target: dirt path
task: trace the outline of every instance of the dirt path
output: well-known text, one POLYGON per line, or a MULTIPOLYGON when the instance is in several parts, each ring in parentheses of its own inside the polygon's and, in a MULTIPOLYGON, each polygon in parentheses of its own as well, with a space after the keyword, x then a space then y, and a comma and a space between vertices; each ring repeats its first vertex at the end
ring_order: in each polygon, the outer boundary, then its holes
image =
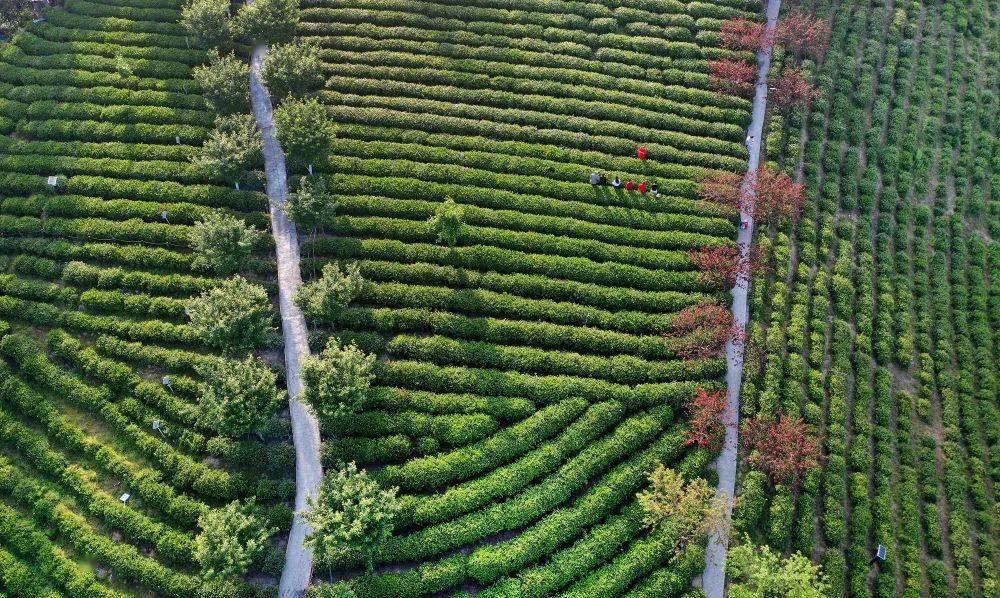
MULTIPOLYGON (((739 401, 743 370, 743 350, 730 342, 726 346, 728 399, 724 420, 728 423, 722 451, 715 465, 719 478, 717 496, 723 499, 726 505, 725 520, 728 524, 731 519, 737 468, 739 401)), ((760 145, 763 133, 768 86, 767 79, 771 63, 771 47, 758 52, 759 69, 747 142, 749 154, 748 173, 756 172, 760 161, 760 145)), ((702 576, 702 586, 708 598, 723 598, 725 591, 725 565, 729 539, 727 534, 710 534, 706 554, 706 567, 702 576)), ((748 281, 742 279, 733 289, 732 311, 735 324, 745 331, 748 320, 748 281)), ((738 243, 744 256, 748 255, 753 233, 753 220, 750 214, 741 212, 741 220, 750 223, 747 228, 738 230, 738 243)), ((766 10, 768 32, 774 33, 782 0, 769 0, 766 10)))
POLYGON ((286 199, 288 187, 284 153, 275 135, 272 104, 267 90, 259 76, 260 65, 268 50, 264 44, 254 48, 251 64, 250 84, 253 112, 263 136, 265 165, 271 224, 275 245, 277 268, 279 306, 284 347, 285 368, 296 460, 296 479, 295 516, 287 544, 285 565, 280 579, 279 594, 281 598, 304 596, 312 575, 313 552, 302 544, 309 530, 300 514, 307 506, 307 498, 316 494, 322 477, 319 428, 317 420, 297 398, 303 389, 300 367, 302 361, 309 356, 308 333, 304 316, 293 300, 301 283, 299 246, 295 227, 281 209, 286 199))

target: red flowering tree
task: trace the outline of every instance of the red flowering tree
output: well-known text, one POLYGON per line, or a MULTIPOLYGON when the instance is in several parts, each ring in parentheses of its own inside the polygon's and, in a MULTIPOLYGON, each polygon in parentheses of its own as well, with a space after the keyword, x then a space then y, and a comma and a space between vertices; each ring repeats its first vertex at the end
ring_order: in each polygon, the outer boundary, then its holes
POLYGON ((743 339, 742 330, 734 325, 732 313, 723 305, 707 302, 703 302, 688 307, 676 314, 671 322, 669 335, 675 339, 675 349, 678 355, 685 359, 707 359, 721 356, 727 342, 731 340, 738 343, 743 339))
POLYGON ((744 184, 746 175, 723 171, 715 171, 700 178, 696 191, 702 199, 730 207, 736 210, 751 214, 755 220, 774 222, 786 216, 797 217, 806 199, 804 184, 796 183, 785 173, 768 167, 760 167, 754 174, 753 179, 749 185, 744 184))
POLYGON ((776 420, 758 416, 745 423, 743 434, 743 446, 747 454, 747 460, 750 465, 767 473, 776 483, 791 483, 797 487, 805 473, 810 469, 818 467, 822 458, 819 440, 809 425, 799 418, 780 413, 776 420))
POLYGON ((791 107, 796 104, 807 106, 820 96, 819 90, 809 83, 800 69, 792 67, 785 67, 782 72, 773 82, 770 94, 770 98, 781 108, 791 107))
POLYGON ((732 18, 722 23, 720 31, 723 39, 723 47, 732 50, 740 50, 756 52, 774 45, 774 36, 767 31, 766 23, 743 18, 732 18))
POLYGON ((741 189, 745 176, 741 174, 727 171, 711 171, 697 178, 696 192, 702 199, 738 210, 742 209, 742 196, 741 189))
POLYGON ((818 19, 809 15, 801 9, 797 8, 789 11, 775 31, 775 40, 797 55, 806 55, 818 59, 824 55, 829 43, 830 31, 830 22, 826 19, 818 19))
POLYGON ((734 286, 739 282, 748 280, 752 272, 760 271, 765 265, 763 255, 756 245, 751 245, 747 256, 743 256, 738 246, 734 245, 720 245, 716 246, 706 246, 688 252, 688 257, 701 273, 703 282, 712 286, 734 286))
POLYGON ((727 421, 724 414, 727 404, 727 390, 723 389, 710 392, 698 387, 687 406, 690 415, 689 428, 685 438, 684 445, 693 445, 713 451, 719 451, 725 438, 726 427, 732 423, 727 421))
POLYGON ((761 167, 755 172, 752 184, 749 186, 753 192, 752 196, 747 196, 743 205, 744 209, 753 214, 754 219, 775 222, 787 217, 795 218, 800 214, 806 199, 804 184, 795 182, 784 172, 768 167, 761 167))
POLYGON ((710 70, 709 79, 710 86, 714 89, 723 93, 745 97, 753 96, 753 86, 757 73, 757 65, 743 60, 736 60, 722 59, 720 60, 709 61, 708 65, 710 70))

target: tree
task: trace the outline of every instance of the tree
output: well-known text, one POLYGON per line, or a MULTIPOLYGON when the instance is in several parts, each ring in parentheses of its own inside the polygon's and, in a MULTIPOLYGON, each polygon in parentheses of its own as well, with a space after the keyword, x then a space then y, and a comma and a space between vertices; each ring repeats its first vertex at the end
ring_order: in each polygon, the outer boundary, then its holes
POLYGON ((738 283, 746 282, 752 273, 762 271, 765 265, 763 256, 758 246, 754 245, 750 246, 745 257, 737 245, 728 244, 726 245, 706 246, 688 252, 688 257, 700 272, 704 283, 713 286, 734 286, 738 283))
POLYGON ((319 52, 319 46, 314 42, 297 40, 290 43, 275 45, 264 59, 261 68, 261 75, 267 86, 273 100, 278 103, 290 95, 300 97, 322 88, 325 82, 322 69, 322 62, 319 52))
POLYGON ((450 197, 446 197, 444 202, 437 207, 434 214, 428 221, 432 232, 436 234, 436 242, 444 242, 450 247, 455 247, 464 225, 464 209, 450 197))
POLYGON ((232 29, 242 38, 264 44, 272 45, 291 41, 295 35, 299 20, 300 13, 298 0, 255 0, 251 3, 243 5, 235 16, 232 29))
POLYGON ((314 163, 326 157, 332 139, 336 136, 337 126, 329 117, 326 108, 315 99, 309 99, 290 99, 281 104, 275 111, 274 118, 277 136, 288 156, 290 164, 301 170, 308 164, 314 163))
POLYGON ((769 222, 777 222, 786 217, 797 217, 806 201, 805 184, 796 183, 785 173, 764 165, 751 174, 745 175, 723 171, 714 171, 699 177, 696 191, 702 198, 752 215, 755 220, 763 220, 769 222))
POLYGON ((238 182, 246 179, 250 171, 263 161, 263 142, 254 117, 248 114, 235 114, 216 118, 215 127, 204 143, 199 155, 192 157, 192 164, 208 175, 216 175, 220 178, 229 182, 238 182))
POLYGON ((757 74, 758 69, 756 65, 744 60, 721 59, 709 61, 708 65, 710 70, 709 77, 710 87, 723 93, 743 97, 749 97, 753 95, 753 87, 757 74))
POLYGON ((327 583, 325 584, 319 584, 311 586, 307 594, 308 598, 355 598, 356 594, 352 588, 344 583, 327 583))
POLYGON ((786 66, 774 82, 771 91, 771 99, 781 108, 787 108, 797 104, 808 106, 820 96, 820 91, 807 81, 801 69, 786 66))
POLYGON ((690 415, 689 426, 685 440, 685 445, 693 445, 713 451, 718 451, 724 442, 726 427, 729 423, 724 420, 724 415, 727 404, 727 393, 726 388, 708 392, 699 386, 687 406, 690 415))
POLYGON ((797 552, 784 559, 767 546, 753 546, 747 537, 744 543, 729 550, 726 562, 726 569, 731 581, 729 591, 730 598, 768 598, 775 596, 794 598, 823 598, 830 595, 830 587, 819 565, 814 565, 808 558, 797 552))
POLYGON ((246 266, 250 259, 253 249, 263 238, 263 233, 245 223, 237 217, 217 211, 211 211, 202 220, 195 223, 190 232, 190 240, 194 256, 192 262, 192 268, 209 271, 224 276, 232 274, 246 266))
POLYGON ((704 359, 721 356, 727 342, 735 338, 732 312, 724 306, 716 303, 702 302, 683 309, 674 316, 670 324, 670 335, 675 341, 675 352, 684 359, 704 359))
POLYGON ((249 66, 232 54, 219 55, 216 51, 208 64, 195 66, 193 70, 194 79, 202 90, 202 94, 208 106, 218 114, 224 116, 248 111, 250 100, 249 73, 249 66))
POLYGON ((786 217, 796 218, 801 212, 806 200, 805 185, 801 183, 796 183, 784 172, 765 166, 755 171, 750 187, 753 193, 745 199, 744 210, 753 214, 754 219, 775 223, 786 217))
POLYGON ((369 572, 373 571, 375 558, 386 540, 391 537, 395 518, 399 510, 398 488, 383 489, 363 470, 358 470, 354 462, 324 476, 317 497, 309 499, 309 509, 302 514, 312 530, 305 540, 306 545, 312 547, 317 561, 321 563, 330 563, 346 557, 360 556, 369 572))
POLYGON ((309 405, 323 423, 328 423, 341 416, 362 410, 366 404, 371 383, 374 379, 373 368, 376 356, 365 353, 352 343, 342 347, 336 338, 330 338, 324 350, 318 355, 307 358, 302 364, 302 376, 305 387, 301 395, 303 402, 309 405))
POLYGON ((232 36, 229 20, 230 1, 226 0, 190 0, 181 10, 181 23, 197 45, 204 48, 226 48, 231 44, 232 36))
POLYGON ((743 174, 727 171, 709 171, 697 177, 696 193, 703 199, 721 205, 726 206, 738 211, 742 209, 743 205, 742 185, 745 178, 743 174))
POLYGON ((255 503, 251 497, 245 504, 235 501, 221 508, 208 510, 199 517, 198 524, 201 530, 194 542, 194 557, 201 567, 201 576, 207 581, 219 582, 228 580, 245 574, 256 559, 261 555, 267 544, 267 539, 277 530, 269 527, 255 513, 255 503))
POLYGON ((774 41, 774 35, 768 32, 766 23, 741 17, 742 18, 732 18, 723 22, 720 29, 723 39, 723 46, 729 50, 757 52, 773 45, 774 41))
POLYGON ((822 58, 829 44, 830 28, 830 22, 826 19, 818 19, 809 15, 800 8, 795 8, 788 11, 783 20, 776 29, 776 40, 797 55, 807 55, 817 59, 822 58))
POLYGON ((724 533, 725 502, 716 497, 715 489, 705 480, 701 478, 686 481, 680 473, 661 464, 649 474, 650 487, 636 496, 644 512, 644 523, 647 527, 667 533, 670 538, 676 538, 677 552, 685 546, 706 536, 711 533, 724 533))
POLYGON ((252 432, 260 430, 276 412, 284 398, 284 393, 277 390, 275 373, 261 361, 248 355, 244 361, 226 359, 212 360, 195 368, 201 378, 199 403, 201 423, 208 428, 216 430, 225 437, 240 438, 252 432))
POLYGON ((11 35, 27 23, 31 18, 33 14, 29 0, 0 0, 0 33, 7 35, 11 35))
POLYGON ((205 344, 230 354, 244 354, 263 344, 272 328, 273 313, 265 289, 239 276, 234 276, 198 296, 188 300, 187 311, 192 328, 205 344))
POLYGON ((336 263, 329 263, 323 266, 321 277, 316 280, 301 287, 296 297, 296 302, 308 317, 328 321, 336 317, 365 287, 366 283, 357 264, 350 264, 342 271, 336 263))
POLYGON ((329 190, 325 179, 318 175, 302 177, 297 191, 289 195, 283 207, 285 214, 298 226, 311 231, 322 228, 325 223, 332 221, 336 214, 339 205, 334 196, 329 190))
POLYGON ((805 473, 810 469, 818 467, 822 457, 820 443, 808 424, 796 416, 789 416, 779 412, 777 419, 770 419, 763 416, 758 416, 746 422, 743 433, 744 440, 743 447, 747 454, 747 461, 751 467, 760 469, 771 476, 772 480, 778 483, 790 483, 797 487, 805 473))

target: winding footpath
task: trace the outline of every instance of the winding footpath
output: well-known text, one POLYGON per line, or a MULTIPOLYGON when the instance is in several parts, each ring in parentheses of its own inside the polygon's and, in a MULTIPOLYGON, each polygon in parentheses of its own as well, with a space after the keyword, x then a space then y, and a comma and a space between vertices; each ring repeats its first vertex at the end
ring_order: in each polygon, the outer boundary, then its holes
POLYGON ((300 514, 307 506, 307 499, 316 495, 322 476, 320 457, 320 434, 317 420, 297 398, 303 389, 300 365, 309 356, 308 333, 304 316, 294 299, 301 282, 299 243, 295 226, 287 217, 282 209, 288 191, 285 155, 275 135, 272 105, 268 91, 259 77, 261 63, 268 50, 265 44, 255 46, 251 63, 250 88, 253 112, 263 137, 267 195, 276 255, 279 305, 284 346, 285 369, 296 461, 296 478, 295 515, 287 544, 285 565, 279 583, 279 598, 297 598, 305 595, 312 575, 313 553, 302 543, 310 530, 300 514))
MULTIPOLYGON (((723 499, 725 506, 724 533, 710 534, 706 554, 706 567, 702 576, 702 586, 708 598, 724 598, 726 585, 725 566, 727 555, 737 469, 739 409, 740 392, 743 372, 743 349, 730 341, 726 347, 728 400, 723 418, 727 424, 724 444, 715 465, 719 480, 716 496, 723 499)), ((770 46, 757 53, 759 68, 753 103, 751 122, 748 129, 747 147, 749 152, 748 173, 755 173, 760 161, 760 144, 763 132, 768 88, 767 82, 771 63, 772 50, 770 46)), ((734 322, 741 330, 745 330, 748 322, 748 280, 740 279, 732 291, 732 310, 734 322)), ((744 229, 740 229, 737 239, 742 255, 747 258, 752 240, 754 224, 751 214, 743 212, 740 219, 750 224, 744 229)), ((766 8, 767 30, 773 36, 780 9, 781 0, 768 0, 766 8)), ((744 192, 752 193, 751 187, 752 181, 749 175, 744 182, 744 192)))

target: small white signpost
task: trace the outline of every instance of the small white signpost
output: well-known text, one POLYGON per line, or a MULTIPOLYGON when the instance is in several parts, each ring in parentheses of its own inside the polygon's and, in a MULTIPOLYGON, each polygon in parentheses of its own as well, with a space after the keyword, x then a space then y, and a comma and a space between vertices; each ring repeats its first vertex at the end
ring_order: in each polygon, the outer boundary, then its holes
POLYGON ((120 500, 123 504, 127 504, 128 501, 131 497, 129 493, 124 493, 120 496, 120 500))
POLYGON ((58 177, 53 175, 47 177, 47 184, 53 188, 57 187, 58 183, 58 177))

